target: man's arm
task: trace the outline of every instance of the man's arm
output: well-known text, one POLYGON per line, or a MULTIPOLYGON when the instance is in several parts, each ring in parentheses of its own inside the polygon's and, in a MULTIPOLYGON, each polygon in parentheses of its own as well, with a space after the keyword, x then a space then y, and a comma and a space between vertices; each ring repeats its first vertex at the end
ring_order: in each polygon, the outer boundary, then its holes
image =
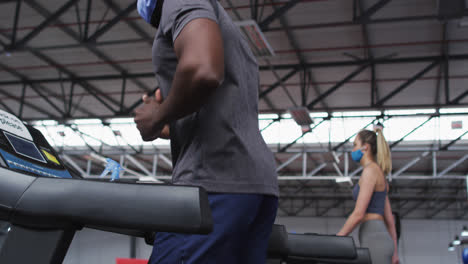
POLYGON ((217 23, 212 20, 204 18, 199 18, 193 20, 186 25, 174 42, 175 52, 178 58, 178 64, 171 88, 168 95, 155 113, 154 122, 154 127, 160 129, 162 125, 169 123, 197 111, 207 100, 221 83, 224 77, 224 57, 223 42, 220 29, 217 23))

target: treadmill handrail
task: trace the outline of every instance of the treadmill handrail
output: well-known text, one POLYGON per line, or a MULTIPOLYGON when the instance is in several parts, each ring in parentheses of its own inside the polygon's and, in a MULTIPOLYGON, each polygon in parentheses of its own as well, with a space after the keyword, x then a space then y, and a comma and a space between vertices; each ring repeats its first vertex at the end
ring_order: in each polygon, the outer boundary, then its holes
POLYGON ((206 234, 212 231, 212 222, 211 213, 206 192, 201 187, 195 187, 164 185, 109 183, 73 179, 47 178, 31 176, 0 168, 0 218, 15 224, 37 228, 54 228, 74 225, 78 227, 86 226, 149 231, 157 231, 206 234))
POLYGON ((302 257, 298 257, 292 256, 288 257, 287 261, 288 263, 301 264, 319 263, 322 264, 372 264, 369 251, 367 248, 357 248, 356 251, 357 253, 357 257, 353 259, 348 259, 326 258, 320 258, 302 257))
POLYGON ((272 229, 272 233, 270 237, 268 252, 268 256, 272 258, 280 258, 285 259, 292 258, 313 260, 314 259, 345 259, 349 260, 356 259, 357 255, 356 246, 352 237, 341 237, 330 235, 308 234, 295 234, 287 233, 286 228, 281 225, 274 225, 272 229))
POLYGON ((300 234, 288 234, 288 240, 289 256, 323 258, 346 259, 355 259, 357 256, 355 244, 352 237, 341 237, 329 235, 324 235, 310 234, 306 235, 300 234))

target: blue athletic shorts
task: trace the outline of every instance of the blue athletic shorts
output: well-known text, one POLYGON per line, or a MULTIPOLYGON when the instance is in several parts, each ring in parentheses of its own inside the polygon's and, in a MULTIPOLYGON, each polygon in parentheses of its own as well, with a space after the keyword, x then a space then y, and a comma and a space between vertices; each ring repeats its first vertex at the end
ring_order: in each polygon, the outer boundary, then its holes
POLYGON ((213 220, 213 232, 208 235, 192 235, 173 233, 157 233, 149 264, 262 264, 266 262, 266 256, 268 241, 276 215, 278 204, 278 198, 273 196, 250 194, 208 194, 213 220))

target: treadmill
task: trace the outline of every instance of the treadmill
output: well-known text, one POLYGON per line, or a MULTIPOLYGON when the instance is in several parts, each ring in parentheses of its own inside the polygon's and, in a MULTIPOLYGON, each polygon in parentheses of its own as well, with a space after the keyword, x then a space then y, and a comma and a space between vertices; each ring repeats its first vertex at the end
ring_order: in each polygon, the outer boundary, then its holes
POLYGON ((288 234, 284 225, 274 225, 272 231, 268 247, 268 264, 358 264, 371 264, 370 254, 368 248, 356 248, 354 241, 352 237, 341 237, 330 235, 310 234, 288 234))
POLYGON ((69 173, 58 155, 39 131, 31 126, 26 125, 13 115, 0 110, 0 264, 27 264, 31 263, 48 264, 57 264, 62 263, 76 231, 84 227, 146 238, 154 232, 172 232, 198 234, 209 234, 212 230, 212 222, 211 213, 206 192, 200 187, 106 182, 82 179, 69 173))

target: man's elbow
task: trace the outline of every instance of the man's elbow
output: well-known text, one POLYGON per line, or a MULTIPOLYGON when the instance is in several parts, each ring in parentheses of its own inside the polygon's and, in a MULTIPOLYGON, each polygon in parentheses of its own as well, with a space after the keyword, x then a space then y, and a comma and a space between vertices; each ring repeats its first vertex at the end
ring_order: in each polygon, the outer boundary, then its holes
POLYGON ((223 81, 224 79, 224 71, 220 71, 219 69, 216 69, 208 67, 201 67, 194 76, 194 82, 199 83, 203 86, 208 87, 211 89, 215 89, 219 87, 223 81))
POLYGON ((224 67, 217 67, 210 65, 200 64, 195 65, 186 65, 183 70, 191 76, 191 82, 197 84, 201 88, 212 90, 216 89, 220 86, 224 79, 224 67))

